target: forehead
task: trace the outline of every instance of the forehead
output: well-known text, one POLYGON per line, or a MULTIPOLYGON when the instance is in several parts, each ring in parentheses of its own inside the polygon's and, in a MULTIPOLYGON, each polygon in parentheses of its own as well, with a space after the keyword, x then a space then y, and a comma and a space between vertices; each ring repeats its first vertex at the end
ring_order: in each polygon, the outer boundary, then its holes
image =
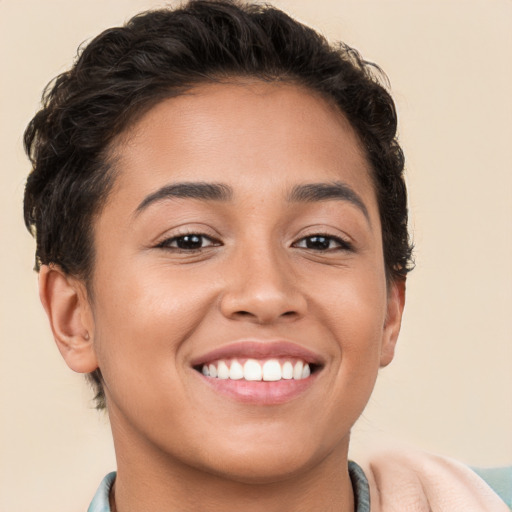
POLYGON ((193 181, 222 182, 227 179, 236 187, 251 189, 261 179, 284 186, 298 182, 334 181, 359 182, 372 189, 370 169, 359 139, 353 128, 337 107, 315 92, 303 87, 287 83, 269 83, 242 80, 235 82, 199 85, 182 95, 161 101, 143 116, 120 138, 115 148, 117 177, 115 189, 127 191, 131 189, 133 194, 147 192, 167 181, 193 181))

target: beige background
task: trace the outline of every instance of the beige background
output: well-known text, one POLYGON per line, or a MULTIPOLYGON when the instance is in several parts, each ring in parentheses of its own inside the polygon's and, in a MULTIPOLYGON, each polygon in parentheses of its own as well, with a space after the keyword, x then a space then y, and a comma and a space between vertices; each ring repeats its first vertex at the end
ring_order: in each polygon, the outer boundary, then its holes
MULTIPOLYGON (((369 440, 383 436, 392 436, 475 465, 512 464, 512 0, 284 1, 274 2, 331 37, 344 40, 359 49, 365 57, 380 64, 389 75, 399 111, 401 140, 406 151, 412 225, 417 248, 417 268, 410 277, 405 322, 395 363, 381 372, 378 388, 354 435, 355 452, 363 451, 369 440)), ((21 202, 28 163, 21 149, 22 131, 37 107, 42 88, 54 75, 68 67, 78 45, 108 26, 121 23, 135 12, 163 4, 146 0, 0 0, 0 263, 1 274, 0 319, 0 512, 39 510, 57 512, 84 510, 103 475, 115 467, 107 419, 92 410, 91 394, 80 377, 66 368, 55 348, 36 293, 36 275, 31 272, 34 244, 22 225, 21 202)))

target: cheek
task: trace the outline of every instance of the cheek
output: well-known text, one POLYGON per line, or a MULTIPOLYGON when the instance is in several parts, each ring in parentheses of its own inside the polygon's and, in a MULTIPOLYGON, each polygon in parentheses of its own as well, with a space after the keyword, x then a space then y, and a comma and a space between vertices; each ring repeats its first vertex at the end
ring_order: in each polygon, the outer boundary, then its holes
POLYGON ((347 350, 365 350, 372 346, 380 340, 386 318, 387 299, 386 284, 384 273, 379 271, 379 265, 368 264, 356 269, 341 270, 337 275, 326 276, 322 281, 322 276, 316 276, 314 287, 314 297, 312 301, 317 309, 316 315, 322 319, 337 336, 340 346, 347 350))
POLYGON ((383 272, 378 271, 378 265, 369 265, 363 271, 346 275, 344 279, 340 279, 334 284, 325 283, 323 289, 329 291, 317 296, 317 316, 329 335, 334 339, 333 348, 336 352, 334 356, 337 362, 333 367, 337 373, 334 393, 353 403, 356 408, 358 404, 365 403, 373 388, 380 364, 380 360, 387 306, 386 282, 383 272))
POLYGON ((212 292, 207 285, 194 282, 184 276, 147 267, 130 273, 118 265, 117 269, 111 268, 109 272, 97 276, 94 301, 96 349, 100 367, 106 381, 110 375, 145 375, 144 379, 150 379, 159 375, 167 374, 179 365, 180 347, 203 320, 212 301, 212 292))

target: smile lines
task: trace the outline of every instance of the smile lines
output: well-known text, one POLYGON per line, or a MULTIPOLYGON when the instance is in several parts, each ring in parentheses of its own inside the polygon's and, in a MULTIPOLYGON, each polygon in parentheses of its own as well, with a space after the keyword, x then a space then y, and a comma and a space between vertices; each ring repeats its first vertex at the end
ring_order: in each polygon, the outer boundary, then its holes
POLYGON ((259 360, 253 359, 247 359, 243 365, 236 358, 228 362, 223 359, 216 362, 203 365, 201 371, 204 376, 212 378, 236 380, 257 381, 270 381, 289 380, 293 379, 298 380, 304 379, 310 376, 311 372, 310 365, 301 360, 286 360, 280 361, 276 359, 259 360))

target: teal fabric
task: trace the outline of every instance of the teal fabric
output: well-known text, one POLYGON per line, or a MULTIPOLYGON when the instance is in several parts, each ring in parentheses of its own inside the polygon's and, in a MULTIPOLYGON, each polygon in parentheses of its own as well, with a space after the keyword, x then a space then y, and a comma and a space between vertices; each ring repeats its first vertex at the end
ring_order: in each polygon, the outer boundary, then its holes
POLYGON ((506 466, 508 467, 494 468, 472 468, 501 498, 512 511, 512 466, 506 466))

